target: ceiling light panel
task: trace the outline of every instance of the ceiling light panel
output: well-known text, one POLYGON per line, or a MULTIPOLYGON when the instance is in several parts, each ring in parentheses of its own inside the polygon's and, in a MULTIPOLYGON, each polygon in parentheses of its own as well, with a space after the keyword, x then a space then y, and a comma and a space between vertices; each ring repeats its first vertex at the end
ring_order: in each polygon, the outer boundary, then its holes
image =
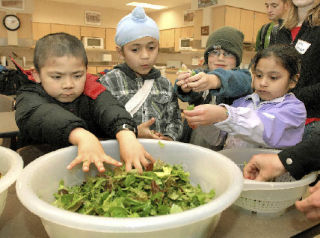
POLYGON ((167 6, 157 5, 147 3, 135 2, 131 2, 126 4, 128 6, 139 6, 145 8, 155 9, 158 10, 167 8, 167 6))

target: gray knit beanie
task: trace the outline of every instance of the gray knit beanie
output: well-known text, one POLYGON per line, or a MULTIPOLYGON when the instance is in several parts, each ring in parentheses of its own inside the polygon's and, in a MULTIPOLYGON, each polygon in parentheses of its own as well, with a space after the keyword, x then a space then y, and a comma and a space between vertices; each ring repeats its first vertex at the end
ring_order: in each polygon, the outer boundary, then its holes
POLYGON ((242 55, 243 41, 244 37, 243 33, 232 27, 226 26, 218 29, 211 34, 208 39, 206 45, 206 49, 204 54, 205 64, 209 63, 208 62, 208 55, 211 50, 213 50, 214 45, 215 46, 220 46, 222 49, 231 53, 236 57, 236 66, 239 66, 242 60, 242 55))

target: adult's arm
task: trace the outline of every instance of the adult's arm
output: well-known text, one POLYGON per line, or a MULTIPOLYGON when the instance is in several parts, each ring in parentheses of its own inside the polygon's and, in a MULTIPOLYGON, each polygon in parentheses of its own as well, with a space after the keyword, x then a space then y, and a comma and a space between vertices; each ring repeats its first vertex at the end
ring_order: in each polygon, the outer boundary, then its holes
POLYGON ((295 146, 287 148, 281 151, 278 155, 282 163, 288 172, 296 179, 301 179, 305 175, 311 172, 320 170, 320 131, 314 131, 310 138, 301 142, 295 146))

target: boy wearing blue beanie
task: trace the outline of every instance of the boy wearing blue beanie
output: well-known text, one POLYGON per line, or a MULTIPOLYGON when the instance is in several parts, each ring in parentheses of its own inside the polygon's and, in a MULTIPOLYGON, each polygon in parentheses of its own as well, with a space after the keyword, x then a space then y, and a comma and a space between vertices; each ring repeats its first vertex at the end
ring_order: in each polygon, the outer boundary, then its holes
POLYGON ((131 13, 121 19, 117 26, 115 39, 120 56, 124 59, 124 63, 115 66, 113 70, 109 72, 100 78, 101 83, 122 103, 138 125, 138 137, 143 138, 147 138, 169 140, 180 140, 182 133, 181 111, 179 108, 177 97, 169 80, 161 76, 161 72, 153 67, 157 58, 159 46, 159 30, 155 22, 145 14, 144 8, 136 7, 131 13))

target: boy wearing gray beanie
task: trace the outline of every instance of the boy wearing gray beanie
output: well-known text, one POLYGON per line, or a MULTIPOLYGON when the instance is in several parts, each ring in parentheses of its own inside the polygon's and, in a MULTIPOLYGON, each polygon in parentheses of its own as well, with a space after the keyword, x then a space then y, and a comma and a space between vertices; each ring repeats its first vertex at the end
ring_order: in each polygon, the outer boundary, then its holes
MULTIPOLYGON (((196 75, 192 76, 190 72, 184 72, 179 74, 174 89, 180 99, 185 102, 196 105, 205 104, 218 104, 223 103, 228 104, 232 104, 233 100, 252 92, 251 85, 251 73, 246 69, 240 69, 239 66, 241 64, 242 56, 243 33, 232 27, 226 26, 218 29, 211 34, 207 41, 204 56, 204 63, 203 68, 195 70, 196 75)), ((214 140, 219 137, 219 132, 216 128, 209 126, 202 126, 192 131, 185 121, 182 141, 199 145, 216 150, 222 149, 223 142, 214 140)))
POLYGON ((138 137, 143 138, 170 140, 180 140, 182 133, 181 111, 178 104, 178 100, 170 81, 162 76, 159 70, 153 67, 157 59, 159 44, 159 30, 156 23, 149 17, 145 13, 144 9, 140 7, 136 7, 132 12, 120 20, 117 26, 115 39, 120 56, 124 59, 124 63, 115 66, 113 70, 109 72, 100 78, 101 83, 122 103, 138 125, 138 137))
POLYGON ((227 27, 224 27, 220 28, 211 34, 208 39, 206 44, 206 48, 204 56, 205 59, 205 63, 208 63, 208 56, 209 54, 215 47, 220 46, 220 48, 232 54, 236 59, 236 66, 237 68, 240 64, 242 60, 242 54, 243 48, 242 46, 244 37, 243 33, 235 29, 236 28, 225 26, 227 27))

